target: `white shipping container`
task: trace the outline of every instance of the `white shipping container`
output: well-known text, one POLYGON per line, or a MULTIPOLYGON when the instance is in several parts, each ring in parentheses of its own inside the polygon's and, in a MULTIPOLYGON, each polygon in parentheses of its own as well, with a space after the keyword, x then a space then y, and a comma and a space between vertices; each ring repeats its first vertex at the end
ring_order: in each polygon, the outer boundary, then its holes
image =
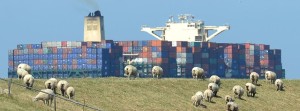
POLYGON ((172 41, 172 47, 177 47, 177 41, 172 41))
POLYGON ((61 42, 56 42, 56 47, 61 47, 61 42))

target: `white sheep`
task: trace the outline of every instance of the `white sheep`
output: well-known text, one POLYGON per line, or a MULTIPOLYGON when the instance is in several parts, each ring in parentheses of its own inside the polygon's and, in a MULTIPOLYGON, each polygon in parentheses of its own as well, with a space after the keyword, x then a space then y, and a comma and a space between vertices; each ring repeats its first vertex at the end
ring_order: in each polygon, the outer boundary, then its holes
POLYGON ((277 92, 279 90, 283 91, 284 86, 283 85, 283 81, 280 79, 276 79, 275 84, 276 87, 277 85, 277 92))
POLYGON ((269 81, 270 79, 271 84, 274 84, 276 77, 276 73, 272 71, 266 71, 265 73, 265 77, 266 81, 269 81))
POLYGON ((240 86, 239 85, 235 85, 232 90, 235 95, 237 95, 240 100, 241 98, 241 97, 244 93, 244 89, 240 86))
POLYGON ((155 66, 152 68, 152 73, 154 79, 155 76, 158 80, 162 75, 163 73, 163 69, 159 66, 155 66))
POLYGON ((229 102, 233 102, 233 98, 229 95, 226 95, 225 98, 226 104, 229 102))
POLYGON ((24 75, 24 74, 22 74, 24 71, 24 70, 27 71, 28 74, 31 74, 31 67, 27 64, 22 63, 18 65, 17 70, 18 77, 19 79, 23 79, 24 76, 24 75), (23 75, 23 76, 20 76, 22 75, 23 75), (21 71, 21 69, 22 69, 22 70, 21 71))
POLYGON ((198 67, 194 67, 192 70, 192 73, 193 79, 197 79, 198 81, 198 78, 202 78, 204 80, 205 79, 204 74, 204 70, 202 68, 198 67))
POLYGON ((34 101, 42 100, 44 104, 48 104, 46 105, 51 106, 53 99, 55 95, 53 91, 54 90, 48 89, 42 89, 41 92, 40 92, 33 98, 33 102, 34 101), (49 103, 50 100, 50 105, 49 103))
POLYGON ((221 84, 221 80, 220 77, 219 77, 216 75, 212 75, 209 80, 210 82, 218 84, 219 88, 221 84))
POLYGON ((208 85, 208 89, 212 90, 215 97, 216 95, 217 97, 217 92, 219 91, 219 87, 218 84, 214 83, 209 83, 208 85))
POLYGON ((24 69, 18 69, 17 72, 18 78, 19 80, 22 79, 22 81, 25 75, 29 75, 29 73, 24 69))
POLYGON ((69 87, 69 83, 65 80, 60 80, 57 85, 57 87, 61 92, 62 96, 65 96, 67 88, 69 87))
POLYGON ((24 76, 23 81, 25 85, 26 83, 26 88, 31 89, 34 83, 34 77, 32 75, 28 74, 24 76))
POLYGON ((209 89, 206 89, 204 92, 204 98, 206 98, 208 102, 212 102, 212 99, 214 95, 213 91, 209 89))
POLYGON ((50 80, 45 81, 45 87, 46 89, 50 89, 54 91, 55 94, 56 92, 56 85, 55 81, 53 81, 49 79, 50 80))
POLYGON ((246 83, 245 86, 245 88, 247 92, 247 96, 249 97, 250 96, 254 97, 256 93, 256 86, 254 84, 250 83, 246 83))
POLYGON ((251 72, 250 77, 251 82, 252 80, 252 84, 258 85, 257 84, 257 82, 259 78, 259 74, 255 72, 251 72))
POLYGON ((9 93, 11 94, 12 93, 10 89, 10 92, 9 91, 8 89, 4 89, 3 92, 5 94, 9 94, 9 93))
POLYGON ((196 94, 191 97, 191 98, 193 105, 197 107, 197 106, 201 105, 201 103, 203 99, 203 93, 200 91, 199 90, 196 94))
POLYGON ((131 80, 131 76, 133 76, 135 79, 137 75, 137 68, 131 65, 127 65, 124 69, 125 75, 127 75, 129 80, 130 78, 131 80))
POLYGON ((229 102, 225 105, 227 105, 227 111, 238 111, 239 109, 238 110, 238 105, 236 103, 232 102, 229 102))
POLYGON ((66 91, 66 95, 70 98, 68 99, 73 99, 75 95, 75 91, 74 87, 68 87, 66 91))

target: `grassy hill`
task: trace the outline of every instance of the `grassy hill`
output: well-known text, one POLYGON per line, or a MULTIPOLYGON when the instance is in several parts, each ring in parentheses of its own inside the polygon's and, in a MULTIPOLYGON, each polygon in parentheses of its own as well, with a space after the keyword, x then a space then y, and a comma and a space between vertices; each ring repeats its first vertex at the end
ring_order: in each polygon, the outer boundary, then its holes
MULTIPOLYGON (((147 78, 146 79, 138 78, 135 80, 128 80, 125 78, 79 78, 77 79, 66 79, 76 90, 75 100, 81 102, 85 101, 86 104, 108 111, 116 110, 117 111, 134 110, 138 111, 145 110, 160 110, 158 111, 167 110, 173 111, 176 110, 183 111, 188 110, 221 111, 225 111, 225 103, 224 96, 228 94, 234 96, 231 90, 234 85, 241 85, 244 87, 245 83, 250 81, 247 79, 222 79, 222 84, 218 95, 223 98, 215 98, 211 99, 216 103, 203 102, 208 108, 197 107, 196 109, 192 104, 190 98, 194 94, 198 91, 203 91, 207 88, 208 80, 179 79, 169 78, 164 78, 159 80, 147 78)), ((275 85, 266 83, 265 80, 259 80, 258 82, 263 85, 257 87, 257 92, 256 97, 248 97, 244 93, 244 100, 236 99, 234 101, 238 104, 241 111, 282 111, 280 110, 289 111, 295 111, 300 109, 300 80, 284 80, 285 87, 286 91, 276 91, 275 85)), ((0 111, 44 111, 51 110, 51 107, 45 105, 40 101, 36 102, 32 102, 32 98, 39 93, 12 84, 12 96, 8 96, 4 94, 0 94, 0 111)), ((57 99, 57 103, 58 111, 81 111, 83 108, 74 104, 61 99, 57 99)), ((34 83, 34 88, 43 89, 44 80, 39 79, 34 83)), ((7 88, 7 83, 3 81, 0 81, 0 88, 7 88)), ((13 78, 13 82, 18 83, 22 82, 18 80, 13 78)), ((90 109, 85 108, 85 110, 89 111, 90 109)))

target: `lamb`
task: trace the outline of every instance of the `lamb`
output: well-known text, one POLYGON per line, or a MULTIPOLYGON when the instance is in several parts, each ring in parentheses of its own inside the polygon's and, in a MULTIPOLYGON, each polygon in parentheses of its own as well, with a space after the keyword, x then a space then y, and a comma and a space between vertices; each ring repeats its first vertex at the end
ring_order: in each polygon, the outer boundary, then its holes
POLYGON ((256 86, 254 84, 250 83, 246 83, 245 86, 245 88, 247 92, 247 96, 249 97, 250 96, 254 97, 256 93, 256 86))
POLYGON ((276 79, 275 84, 276 87, 277 85, 277 92, 278 90, 283 91, 284 86, 283 85, 283 81, 280 79, 276 79))
POLYGON ((28 75, 29 74, 31 74, 31 67, 29 65, 21 63, 21 64, 18 65, 17 70, 18 77, 19 79, 23 79, 23 77, 27 74, 24 74, 25 72, 23 71, 26 71, 28 75))
POLYGON ((163 73, 163 69, 159 66, 154 66, 152 69, 152 74, 154 79, 155 75, 158 80, 162 75, 163 73))
POLYGON ((215 97, 217 96, 217 93, 219 89, 219 86, 215 83, 209 83, 208 85, 208 89, 212 90, 215 97))
POLYGON ((210 82, 218 84, 219 88, 221 84, 220 76, 219 78, 217 75, 212 75, 209 80, 210 82))
POLYGON ((241 97, 244 93, 244 89, 240 86, 239 85, 235 85, 232 90, 235 95, 237 95, 240 100, 241 98, 241 97))
POLYGON ((251 82, 252 80, 252 84, 258 85, 257 84, 257 82, 259 78, 259 74, 255 72, 251 72, 250 77, 251 82))
POLYGON ((57 85, 57 87, 61 92, 62 96, 65 96, 67 88, 69 87, 69 83, 65 80, 60 80, 57 85))
POLYGON ((56 92, 56 85, 55 81, 53 81, 49 79, 49 81, 48 79, 45 83, 45 87, 46 89, 50 89, 54 91, 55 94, 56 92))
POLYGON ((51 106, 53 99, 55 95, 53 91, 54 90, 48 89, 42 89, 41 92, 37 93, 39 94, 37 95, 33 98, 33 102, 34 101, 42 100, 44 104, 48 104, 46 105, 51 106), (50 103, 49 105, 49 101, 50 99, 50 103))
POLYGON ((18 78, 19 80, 22 79, 22 81, 25 75, 29 75, 29 73, 24 69, 18 69, 17 72, 18 78))
POLYGON ((203 93, 200 91, 199 90, 196 94, 191 97, 191 98, 193 105, 197 107, 197 106, 201 105, 201 101, 203 100, 203 93))
POLYGON ((34 83, 34 77, 32 75, 29 74, 25 75, 25 77, 23 79, 24 84, 26 84, 26 88, 31 89, 34 83))
POLYGON ((68 87, 66 91, 66 93, 69 98, 69 99, 73 99, 75 95, 75 91, 74 87, 68 87))
POLYGON ((212 102, 212 99, 214 94, 212 90, 210 89, 208 89, 204 91, 204 96, 207 100, 208 102, 212 102))
POLYGON ((225 98, 226 104, 229 102, 233 102, 233 98, 229 95, 226 95, 225 98))
POLYGON ((202 68, 198 67, 194 67, 192 70, 192 73, 193 79, 197 79, 198 81, 198 78, 202 78, 204 80, 205 79, 204 74, 204 70, 202 68))
POLYGON ((274 84, 276 77, 276 73, 272 71, 266 71, 265 73, 265 77, 266 81, 270 80, 272 85, 273 84, 274 84))
POLYGON ((131 80, 131 76, 133 76, 135 79, 137 75, 137 68, 131 65, 127 65, 124 69, 125 75, 127 75, 129 80, 130 78, 131 80))
POLYGON ((227 111, 238 111, 238 105, 236 103, 232 102, 228 102, 227 105, 227 111))

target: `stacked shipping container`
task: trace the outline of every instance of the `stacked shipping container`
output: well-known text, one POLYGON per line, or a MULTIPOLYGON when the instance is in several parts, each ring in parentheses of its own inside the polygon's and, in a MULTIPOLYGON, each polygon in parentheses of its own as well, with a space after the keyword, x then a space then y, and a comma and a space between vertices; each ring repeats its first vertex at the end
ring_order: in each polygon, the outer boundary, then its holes
POLYGON ((152 77, 151 72, 152 67, 156 65, 160 66, 164 69, 164 73, 163 77, 180 77, 191 78, 191 69, 196 66, 204 69, 207 77, 215 74, 221 77, 234 78, 247 78, 252 71, 263 74, 265 70, 271 70, 276 72, 279 78, 285 77, 285 72, 282 68, 281 57, 281 50, 277 49, 270 49, 270 45, 248 43, 242 44, 216 43, 208 42, 164 41, 155 40, 143 41, 118 41, 106 40, 101 42, 72 42, 68 41, 56 42, 43 42, 40 44, 23 44, 17 45, 17 49, 11 50, 8 53, 8 57, 9 61, 8 65, 9 77, 16 77, 15 72, 18 64, 22 63, 26 63, 32 66, 33 74, 38 78, 61 77, 90 77, 123 76, 123 70, 124 66, 130 63, 137 67, 139 73, 139 77, 152 77))

